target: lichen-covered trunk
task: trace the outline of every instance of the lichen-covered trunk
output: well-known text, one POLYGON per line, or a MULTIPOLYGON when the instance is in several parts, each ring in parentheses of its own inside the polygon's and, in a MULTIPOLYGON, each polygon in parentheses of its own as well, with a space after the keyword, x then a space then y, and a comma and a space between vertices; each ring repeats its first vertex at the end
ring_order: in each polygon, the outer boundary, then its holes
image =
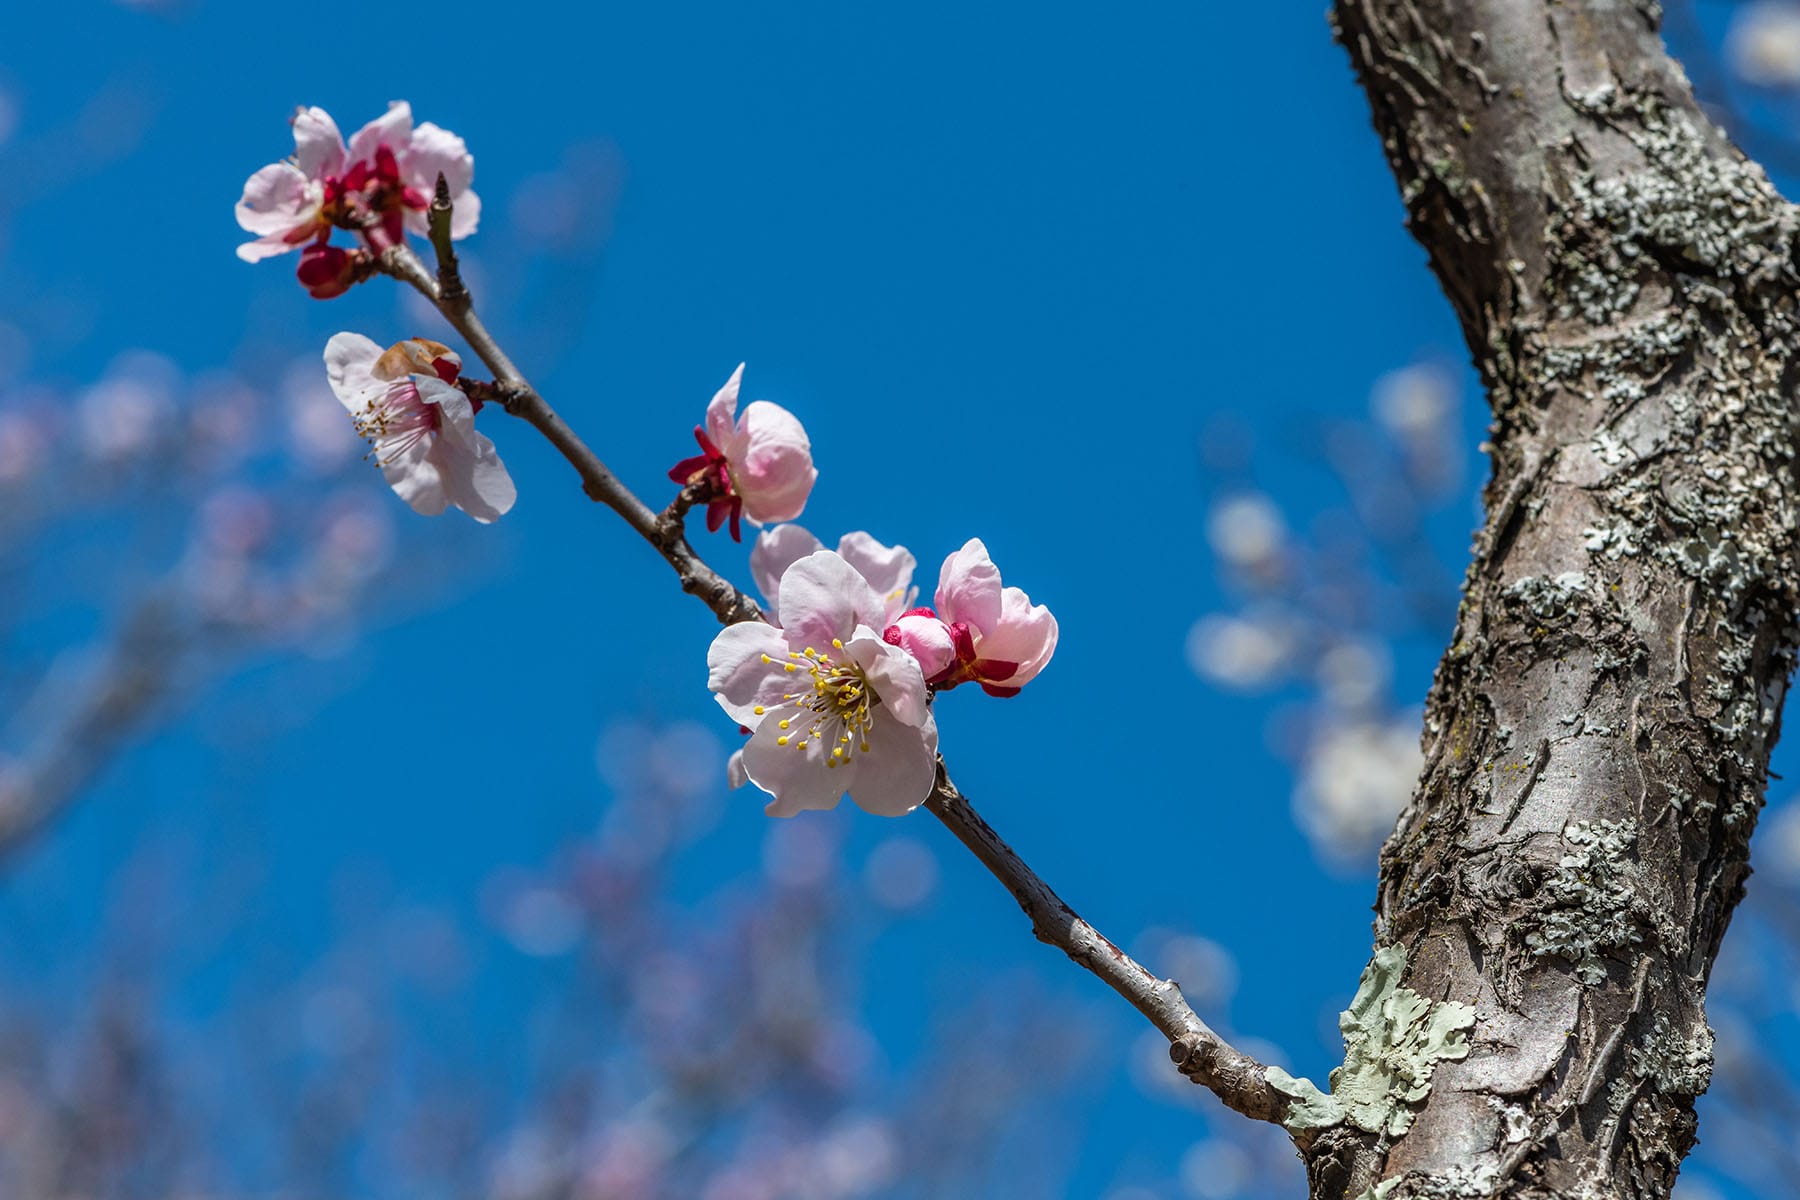
POLYGON ((1442 660, 1427 708, 1423 779, 1383 852, 1375 945, 1404 951, 1403 984, 1420 998, 1473 1008, 1466 1052, 1431 1063, 1427 1090, 1401 1099, 1407 1121, 1336 1119, 1302 1135, 1315 1197, 1666 1197, 1696 1133, 1694 1098, 1706 1088, 1712 1055, 1704 998, 1709 969, 1749 872, 1748 851, 1795 648, 1797 492, 1792 354, 1796 330, 1795 212, 1705 117, 1660 39, 1654 0, 1336 0, 1335 22, 1369 98, 1414 231, 1459 315, 1490 397, 1493 475, 1453 643, 1442 660))

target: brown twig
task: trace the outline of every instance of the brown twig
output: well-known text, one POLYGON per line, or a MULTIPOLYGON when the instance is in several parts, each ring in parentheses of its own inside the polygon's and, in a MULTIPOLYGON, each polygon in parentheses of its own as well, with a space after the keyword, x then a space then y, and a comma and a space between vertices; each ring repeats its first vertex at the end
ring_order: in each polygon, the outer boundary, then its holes
POLYGON ((1171 1041, 1171 1056, 1184 1074, 1214 1091, 1227 1105, 1254 1119, 1279 1123, 1289 1101, 1266 1080, 1263 1065, 1227 1044, 1189 1007, 1176 981, 1156 977, 1075 912, 1019 856, 976 811, 950 779, 940 755, 935 786, 925 804, 1015 897, 1039 940, 1063 950, 1070 959, 1094 974, 1146 1016, 1171 1041))
POLYGON ((661 553, 678 574, 684 590, 700 597, 724 624, 760 618, 761 612, 754 600, 715 572, 695 554, 680 531, 671 531, 650 508, 631 492, 546 402, 511 361, 482 323, 466 290, 447 297, 437 280, 407 245, 386 248, 379 257, 379 269, 414 288, 431 301, 494 374, 504 408, 538 429, 578 472, 587 496, 608 506, 661 553))
MULTIPOLYGON (((1058 947, 1142 1012, 1171 1041, 1171 1056, 1183 1073, 1213 1091, 1226 1104, 1251 1118, 1280 1123, 1289 1101, 1266 1080, 1264 1066, 1230 1046, 1190 1008, 1176 983, 1153 975, 1075 913, 993 830, 951 782, 940 757, 936 785, 924 804, 1016 898, 1040 940, 1058 947)), ((685 541, 685 513, 704 496, 691 484, 660 515, 625 487, 533 388, 481 322, 457 272, 449 237, 450 204, 446 188, 440 187, 429 217, 433 244, 438 248, 439 270, 436 279, 407 245, 391 247, 380 254, 379 269, 417 290, 433 304, 496 376, 496 392, 507 411, 535 426, 578 471, 587 496, 609 506, 664 556, 679 574, 684 589, 701 597, 724 624, 762 618, 756 603, 704 563, 685 541)))
POLYGON ((470 298, 461 276, 452 238, 451 227, 453 205, 446 176, 441 171, 436 178, 434 196, 428 211, 428 234, 438 263, 438 282, 440 303, 454 307, 468 307, 470 298))

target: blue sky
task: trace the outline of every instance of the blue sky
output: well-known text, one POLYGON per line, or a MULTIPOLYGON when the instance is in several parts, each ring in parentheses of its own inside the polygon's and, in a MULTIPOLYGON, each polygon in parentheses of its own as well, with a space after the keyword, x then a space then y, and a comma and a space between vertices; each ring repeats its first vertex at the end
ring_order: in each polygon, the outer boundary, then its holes
MULTIPOLYGON (((15 214, 0 271, 56 300, 13 320, 32 327, 35 375, 84 380, 118 347, 155 347, 193 369, 260 354, 299 357, 343 327, 386 341, 432 331, 381 284, 322 305, 293 287, 285 261, 252 268, 235 260, 231 207, 248 172, 286 153, 292 106, 321 104, 349 131, 396 97, 468 139, 489 217, 464 254, 474 277, 506 275, 515 191, 581 147, 619 170, 605 255, 567 278, 540 262, 487 315, 553 405, 654 505, 711 392, 745 359, 747 396, 778 400, 805 420, 822 474, 802 523, 829 540, 854 527, 915 550, 927 585, 943 555, 979 534, 1011 581, 1057 611, 1064 637, 1053 667, 1016 701, 956 692, 939 705, 944 748, 960 784, 1025 857, 1097 926, 1125 942, 1152 925, 1201 931, 1239 956, 1235 1026, 1286 1047, 1296 1071, 1321 1077, 1341 1054, 1329 1024, 1367 958, 1371 878, 1326 876, 1289 820, 1289 774, 1264 743, 1269 704, 1218 695, 1188 672, 1181 647, 1194 618, 1224 603, 1203 545, 1198 433, 1217 413, 1237 413, 1262 439, 1258 482, 1301 514, 1334 503, 1325 480, 1280 448, 1320 416, 1362 413, 1376 377, 1423 355, 1463 362, 1458 331, 1413 242, 1358 90, 1315 2, 1133 6, 1111 13, 1083 5, 513 5, 339 6, 293 13, 199 0, 156 13, 119 5, 13 6, 0 22, 0 81, 18 104, 20 138, 61 125, 102 85, 117 86, 144 132, 133 148, 15 214)), ((524 427, 483 417, 521 487, 518 507, 494 529, 454 532, 480 569, 376 626, 347 658, 269 668, 128 758, 20 878, 61 894, 76 942, 98 919, 81 895, 141 838, 177 825, 204 845, 240 837, 278 848, 255 902, 254 938, 300 956, 332 932, 331 878, 346 863, 374 864, 398 896, 474 909, 483 880, 505 864, 537 862, 601 818, 609 799, 592 763, 599 729, 643 710, 732 730, 703 690, 711 618, 524 427), (232 696, 281 708, 255 716, 270 731, 240 752, 232 696)), ((1135 1029, 1122 1007, 1033 940, 1006 894, 920 813, 907 830, 939 848, 943 888, 923 915, 881 936, 866 985, 873 1030, 901 1058, 928 1036, 930 1003, 967 977, 1021 970, 1105 1014, 1114 1032, 1086 1106, 1074 1195, 1115 1181, 1124 1146, 1173 1162, 1196 1132, 1189 1116, 1142 1098, 1123 1081, 1135 1029)), ((677 887, 758 870, 766 818, 740 793, 677 887)), ((507 1015, 534 983, 523 974, 482 981, 490 1055, 508 1054, 507 1015)), ((1401 654, 1396 695, 1421 700, 1435 654, 1429 638, 1401 654)), ((1453 564, 1474 520, 1472 502, 1434 535, 1453 564)), ((852 856, 893 829, 843 811, 852 856)), ((744 550, 716 537, 699 543, 718 566, 744 580, 744 550)))

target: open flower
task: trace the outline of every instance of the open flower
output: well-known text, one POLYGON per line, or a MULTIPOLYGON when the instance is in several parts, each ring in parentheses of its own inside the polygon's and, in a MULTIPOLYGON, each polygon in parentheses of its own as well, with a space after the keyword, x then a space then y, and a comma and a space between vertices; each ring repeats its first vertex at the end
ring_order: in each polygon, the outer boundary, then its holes
POLYGON ((330 386, 352 416, 357 431, 371 443, 377 462, 392 489, 417 512, 435 516, 452 504, 482 523, 492 522, 511 508, 517 492, 491 441, 473 428, 477 403, 453 384, 460 371, 460 358, 446 346, 424 339, 409 339, 385 350, 359 333, 338 333, 329 340, 324 355, 330 386))
POLYGON ((978 682, 989 695, 1012 696, 1040 672, 1053 655, 1059 634, 1056 620, 1044 605, 1033 606, 1024 590, 1005 587, 980 538, 972 539, 944 562, 935 598, 936 610, 920 608, 906 612, 884 630, 885 641, 908 650, 921 664, 930 682, 942 690, 967 682, 978 682))
MULTIPOLYGON (((414 127, 409 103, 395 100, 383 115, 359 129, 346 144, 331 116, 318 107, 300 108, 292 119, 296 148, 293 158, 264 167, 251 176, 236 207, 237 221, 257 238, 238 247, 239 258, 252 262, 287 252, 308 243, 326 244, 334 227, 356 231, 374 251, 401 242, 406 228, 421 236, 427 233, 427 212, 439 173, 445 177, 454 207, 450 236, 459 239, 476 232, 480 211, 480 199, 472 190, 473 160, 461 138, 429 122, 414 127)), ((317 254, 309 263, 316 277, 323 269, 317 254)), ((316 296, 322 294, 314 282, 303 279, 316 296)))
MULTIPOLYGON (((884 545, 864 531, 855 531, 841 536, 836 553, 857 570, 882 601, 885 616, 877 627, 884 629, 911 607, 919 589, 911 583, 917 560, 905 547, 884 545)), ((765 599, 769 619, 779 625, 778 584, 792 563, 824 548, 819 539, 798 524, 784 524, 761 531, 750 554, 750 571, 765 599)))
POLYGON ((733 540, 741 540, 740 518, 746 516, 756 525, 792 520, 800 515, 817 476, 804 427, 789 411, 769 401, 753 401, 736 415, 744 364, 740 365, 708 405, 705 423, 693 431, 702 453, 683 460, 669 471, 670 479, 685 485, 707 481, 713 483, 707 511, 708 531, 715 531, 729 518, 733 540))
POLYGON ((752 732, 738 765, 748 778, 774 797, 766 811, 777 816, 834 807, 847 791, 861 808, 880 815, 899 816, 925 802, 935 779, 937 732, 920 666, 908 653, 883 641, 876 629, 886 608, 857 569, 837 554, 820 550, 798 560, 781 577, 778 600, 785 628, 754 621, 730 625, 716 637, 708 652, 709 686, 726 712, 752 732))

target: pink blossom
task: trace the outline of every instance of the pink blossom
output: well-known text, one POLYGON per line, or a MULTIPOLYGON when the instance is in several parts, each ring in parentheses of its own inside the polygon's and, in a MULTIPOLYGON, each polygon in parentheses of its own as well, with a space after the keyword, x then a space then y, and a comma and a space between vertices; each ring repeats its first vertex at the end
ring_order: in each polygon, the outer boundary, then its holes
POLYGON ((1025 592, 1015 587, 1002 587, 1000 574, 980 539, 972 539, 944 562, 935 598, 936 608, 911 609, 883 631, 886 642, 904 648, 919 661, 930 682, 941 690, 976 681, 990 695, 1013 696, 1043 669, 1054 653, 1058 636, 1057 621, 1044 605, 1033 606, 1025 592))
POLYGON ((237 221, 257 238, 238 247, 239 258, 252 262, 287 252, 310 242, 320 248, 302 266, 303 281, 315 295, 334 295, 349 285, 346 251, 325 252, 333 228, 354 230, 375 251, 401 242, 407 229, 422 236, 428 231, 426 215, 440 172, 445 178, 454 206, 451 235, 459 240, 476 232, 480 213, 480 199, 471 189, 474 162, 462 139, 429 122, 414 127, 409 103, 395 100, 384 114, 358 130, 346 144, 330 114, 316 107, 300 108, 292 119, 296 148, 292 158, 266 166, 251 176, 236 207, 237 221), (318 289, 333 282, 343 285, 336 291, 318 289))
MULTIPOLYGON (((884 545, 865 532, 855 531, 841 536, 836 553, 856 569, 883 602, 884 616, 878 628, 885 628, 911 607, 919 589, 911 583, 917 560, 905 547, 884 545)), ((818 538, 797 524, 784 524, 761 531, 750 555, 750 571, 768 604, 769 619, 779 625, 778 584, 784 572, 799 559, 824 548, 818 538)))
POLYGON ((758 621, 730 625, 717 636, 708 652, 709 686, 726 712, 752 732, 739 764, 749 780, 775 797, 765 810, 776 817, 834 807, 847 791, 865 811, 897 817, 925 802, 935 779, 937 732, 920 666, 908 653, 883 641, 876 629, 886 608, 857 569, 837 554, 822 550, 799 559, 780 578, 778 602, 787 624, 783 629, 758 621))
POLYGON ((733 540, 741 540, 740 516, 746 516, 756 525, 794 520, 803 510, 817 475, 805 429, 794 415, 770 401, 753 401, 737 416, 739 392, 744 367, 741 363, 708 405, 705 423, 693 431, 702 453, 680 461, 669 473, 671 480, 686 485, 710 480, 713 485, 707 513, 708 531, 716 531, 729 517, 733 540))
POLYGON ((352 415, 357 431, 370 442, 388 484, 417 512, 435 516, 452 504, 482 523, 492 522, 512 507, 516 489, 490 440, 473 429, 477 404, 453 384, 460 371, 460 359, 449 347, 424 339, 408 339, 384 351, 362 334, 338 333, 329 340, 324 355, 331 389, 352 415))

